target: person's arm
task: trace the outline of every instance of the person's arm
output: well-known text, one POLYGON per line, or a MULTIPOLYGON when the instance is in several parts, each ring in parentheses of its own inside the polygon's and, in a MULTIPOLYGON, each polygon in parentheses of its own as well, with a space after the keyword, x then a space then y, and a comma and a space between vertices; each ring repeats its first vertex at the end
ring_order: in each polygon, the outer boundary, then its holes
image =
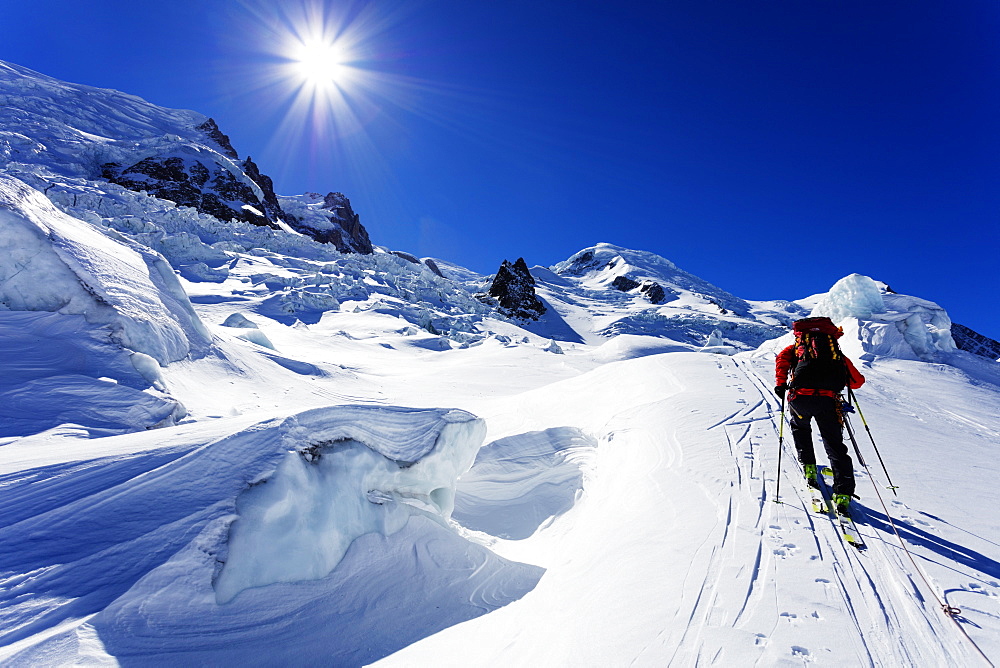
POLYGON ((856 368, 853 363, 849 358, 845 357, 848 373, 848 387, 853 390, 861 387, 865 382, 865 378, 856 368))
POLYGON ((789 373, 793 365, 794 359, 794 345, 790 345, 780 352, 776 358, 775 367, 775 384, 780 387, 786 384, 789 373))

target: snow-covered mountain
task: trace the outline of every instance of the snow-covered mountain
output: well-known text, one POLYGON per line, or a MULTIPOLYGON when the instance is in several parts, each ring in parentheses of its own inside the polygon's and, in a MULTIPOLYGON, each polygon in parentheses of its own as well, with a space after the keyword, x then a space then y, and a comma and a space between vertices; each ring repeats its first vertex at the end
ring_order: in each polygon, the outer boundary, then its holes
POLYGON ((330 193, 324 198, 312 193, 279 201, 270 178, 263 174, 249 156, 243 161, 213 119, 191 111, 162 108, 121 92, 59 81, 13 64, 0 61, 0 169, 74 208, 84 198, 91 208, 109 214, 111 226, 122 201, 142 202, 134 194, 143 193, 163 204, 188 207, 224 222, 237 221, 284 231, 295 231, 345 251, 372 253, 370 240, 348 200, 340 193, 330 193), (99 202, 106 198, 112 200, 104 210, 99 202))
POLYGON ((359 217, 341 194, 278 197, 249 158, 241 162, 215 122, 193 112, 161 109, 129 95, 61 82, 0 62, 0 613, 0 662, 16 666, 99 664, 403 665, 975 665, 1000 656, 1000 522, 991 514, 1000 372, 987 341, 969 353, 976 334, 954 328, 944 307, 859 275, 846 276, 826 293, 788 301, 750 302, 694 276, 658 255, 599 242, 550 268, 507 262, 497 276, 481 276, 456 263, 363 244, 359 217), (828 516, 813 514, 773 390, 773 354, 789 341, 789 323, 810 314, 831 316, 844 327, 843 347, 869 380, 857 393, 865 424, 849 415, 859 440, 857 517, 866 550, 847 545, 828 516), (530 294, 543 308, 520 309, 503 299, 530 294))

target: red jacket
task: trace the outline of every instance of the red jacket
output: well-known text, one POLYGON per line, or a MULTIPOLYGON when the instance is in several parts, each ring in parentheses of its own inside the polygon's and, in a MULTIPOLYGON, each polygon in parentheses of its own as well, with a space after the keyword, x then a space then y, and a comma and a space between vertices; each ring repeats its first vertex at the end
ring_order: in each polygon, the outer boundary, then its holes
MULTIPOLYGON (((776 385, 785 385, 789 374, 794 368, 796 363, 795 344, 788 346, 779 353, 776 359, 775 367, 776 379, 776 385)), ((848 372, 848 386, 851 389, 858 389, 864 384, 865 380, 864 376, 857 370, 849 358, 845 356, 844 358, 848 372)))

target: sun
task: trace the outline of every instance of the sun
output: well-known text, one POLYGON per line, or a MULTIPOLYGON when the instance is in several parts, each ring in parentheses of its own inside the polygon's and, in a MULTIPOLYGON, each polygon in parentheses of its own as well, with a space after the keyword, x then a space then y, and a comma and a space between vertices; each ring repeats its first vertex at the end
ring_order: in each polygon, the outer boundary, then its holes
POLYGON ((349 60, 349 56, 343 46, 335 42, 326 42, 319 40, 308 40, 297 45, 291 59, 293 69, 302 82, 314 88, 322 89, 332 86, 340 86, 344 84, 349 74, 350 67, 346 64, 349 60))

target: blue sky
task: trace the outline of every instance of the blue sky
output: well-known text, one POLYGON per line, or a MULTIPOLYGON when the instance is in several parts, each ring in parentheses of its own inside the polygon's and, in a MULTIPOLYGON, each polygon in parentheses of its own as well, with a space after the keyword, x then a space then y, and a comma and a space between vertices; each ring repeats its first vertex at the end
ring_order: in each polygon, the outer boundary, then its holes
POLYGON ((955 3, 794 0, 633 2, 484 0, 328 3, 300 12, 298 0, 277 1, 4 1, 0 58, 70 81, 124 90, 164 106, 194 109, 215 118, 242 156, 251 155, 282 193, 342 191, 350 198, 376 244, 444 258, 490 274, 505 257, 548 266, 599 240, 655 252, 732 293, 748 299, 796 298, 827 290, 836 280, 855 271, 888 282, 895 290, 940 302, 956 321, 1000 339, 997 278, 1000 217, 1000 5, 991 0, 955 3), (282 43, 304 16, 353 42, 349 64, 354 78, 339 109, 307 113, 286 94, 296 82, 269 79, 282 43))

